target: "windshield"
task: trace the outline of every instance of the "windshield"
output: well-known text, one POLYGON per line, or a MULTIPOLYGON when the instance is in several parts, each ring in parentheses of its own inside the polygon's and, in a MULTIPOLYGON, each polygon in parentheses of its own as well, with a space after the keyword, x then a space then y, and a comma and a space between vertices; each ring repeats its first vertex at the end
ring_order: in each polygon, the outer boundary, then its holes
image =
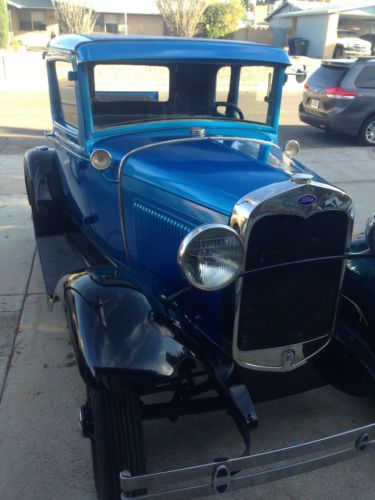
POLYGON ((341 38, 350 38, 354 37, 357 38, 358 36, 358 32, 354 30, 344 30, 342 31, 338 31, 338 37, 341 38))
POLYGON ((275 90, 274 68, 269 66, 245 64, 225 65, 214 63, 178 63, 162 65, 146 64, 130 64, 121 62, 113 64, 93 64, 89 66, 90 97, 94 128, 99 129, 127 124, 157 120, 193 119, 197 118, 242 121, 271 125, 271 112, 270 108, 275 90))

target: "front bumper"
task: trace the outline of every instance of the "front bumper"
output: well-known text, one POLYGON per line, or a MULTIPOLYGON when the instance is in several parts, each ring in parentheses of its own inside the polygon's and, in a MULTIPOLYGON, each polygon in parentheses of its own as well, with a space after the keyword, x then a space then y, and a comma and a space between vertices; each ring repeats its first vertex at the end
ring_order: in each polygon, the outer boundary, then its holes
POLYGON ((132 477, 127 470, 120 473, 121 495, 122 500, 129 498, 130 491, 144 491, 138 494, 131 498, 156 500, 193 498, 215 494, 221 494, 277 480, 328 466, 375 450, 375 423, 332 436, 289 447, 233 459, 223 460, 202 465, 132 477), (264 469, 258 468, 265 465, 270 466, 264 469), (301 460, 292 460, 297 458, 301 460))
POLYGON ((342 57, 354 57, 354 58, 371 56, 372 50, 371 52, 371 48, 368 49, 364 48, 359 50, 348 48, 344 48, 342 57))

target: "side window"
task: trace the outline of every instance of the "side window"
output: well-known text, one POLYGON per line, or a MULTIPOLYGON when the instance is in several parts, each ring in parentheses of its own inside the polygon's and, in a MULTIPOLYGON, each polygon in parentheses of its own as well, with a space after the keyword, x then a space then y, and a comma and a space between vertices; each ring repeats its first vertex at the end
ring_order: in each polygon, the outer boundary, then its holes
POLYGON ((60 122, 69 125, 78 129, 78 115, 76 98, 75 85, 75 81, 69 81, 68 76, 69 71, 73 71, 72 65, 70 63, 63 61, 55 61, 55 68, 59 94, 59 108, 58 113, 60 122))
POLYGON ((359 88, 362 88, 375 89, 375 66, 370 66, 363 68, 359 75, 358 76, 355 81, 355 85, 359 88))
POLYGON ((226 67, 221 67, 217 73, 216 80, 216 87, 215 102, 223 101, 227 101, 230 88, 231 70, 230 66, 224 66, 226 67))
POLYGON ((273 79, 274 75, 274 71, 272 67, 260 66, 242 66, 241 71, 239 90, 238 105, 243 112, 246 120, 258 123, 264 124, 268 123, 269 105, 273 79))

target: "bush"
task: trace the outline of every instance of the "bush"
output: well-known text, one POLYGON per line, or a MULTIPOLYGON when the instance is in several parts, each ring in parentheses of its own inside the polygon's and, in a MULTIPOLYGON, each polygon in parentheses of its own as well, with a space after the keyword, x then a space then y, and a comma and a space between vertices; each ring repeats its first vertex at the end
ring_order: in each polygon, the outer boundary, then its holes
POLYGON ((0 0, 0 48, 6 48, 8 44, 9 28, 9 22, 7 6, 7 1, 5 0, 0 0))
POLYGON ((246 21, 246 10, 241 0, 230 0, 226 2, 219 2, 209 5, 204 12, 198 27, 198 29, 200 36, 211 38, 223 38, 238 30, 239 21, 246 21))

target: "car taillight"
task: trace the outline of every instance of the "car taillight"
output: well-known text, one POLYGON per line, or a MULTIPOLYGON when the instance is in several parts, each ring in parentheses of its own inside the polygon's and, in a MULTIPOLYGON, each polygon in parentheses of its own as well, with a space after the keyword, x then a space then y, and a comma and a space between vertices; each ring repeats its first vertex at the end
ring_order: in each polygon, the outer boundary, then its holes
POLYGON ((357 96, 359 94, 356 92, 351 92, 347 91, 340 87, 333 87, 324 90, 325 95, 329 96, 327 97, 338 98, 351 99, 357 96))

